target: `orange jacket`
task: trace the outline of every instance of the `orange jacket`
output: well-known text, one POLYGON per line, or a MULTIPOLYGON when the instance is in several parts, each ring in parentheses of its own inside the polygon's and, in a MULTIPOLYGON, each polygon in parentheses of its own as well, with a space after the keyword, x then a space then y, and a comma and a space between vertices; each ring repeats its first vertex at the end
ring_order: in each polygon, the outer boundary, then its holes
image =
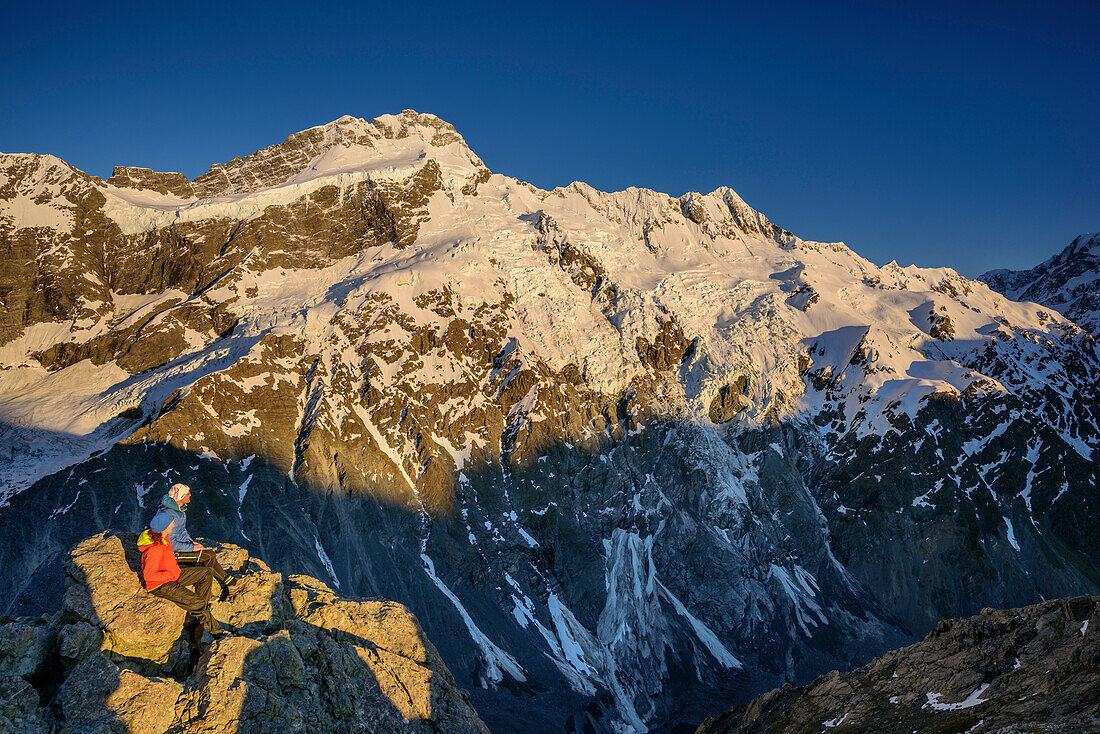
POLYGON ((138 539, 137 545, 141 553, 141 571, 145 588, 150 591, 166 583, 176 581, 181 573, 169 540, 166 536, 163 543, 155 543, 146 529, 138 539))

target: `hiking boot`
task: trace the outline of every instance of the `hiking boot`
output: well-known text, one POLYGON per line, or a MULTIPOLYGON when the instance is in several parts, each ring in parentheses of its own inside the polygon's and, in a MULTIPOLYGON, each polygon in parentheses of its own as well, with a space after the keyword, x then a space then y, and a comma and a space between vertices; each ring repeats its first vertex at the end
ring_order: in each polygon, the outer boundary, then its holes
POLYGON ((246 577, 231 579, 225 586, 224 592, 221 596, 220 601, 226 601, 239 594, 246 584, 246 577))

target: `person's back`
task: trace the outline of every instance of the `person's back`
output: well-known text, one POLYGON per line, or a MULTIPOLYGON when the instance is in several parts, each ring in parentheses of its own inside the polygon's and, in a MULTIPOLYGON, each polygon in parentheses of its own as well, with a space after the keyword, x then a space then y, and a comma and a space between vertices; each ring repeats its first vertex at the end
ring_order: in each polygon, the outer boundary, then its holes
POLYGON ((191 552, 196 550, 196 545, 186 528, 186 505, 190 498, 190 489, 186 484, 176 483, 169 490, 160 500, 161 511, 167 512, 173 521, 172 528, 169 532, 169 537, 176 552, 191 552))
POLYGON ((162 497, 158 514, 163 513, 172 519, 167 535, 174 553, 176 562, 188 566, 192 564, 200 564, 211 569, 215 579, 224 586, 226 596, 230 597, 240 592, 242 587, 238 580, 229 576, 219 563, 213 550, 205 547, 191 537, 186 528, 186 510, 191 498, 191 490, 187 484, 177 483, 171 486, 167 494, 162 497))
POLYGON ((147 590, 151 591, 168 582, 173 582, 179 579, 181 571, 178 565, 169 539, 146 528, 138 538, 137 546, 141 554, 141 573, 144 586, 147 590))

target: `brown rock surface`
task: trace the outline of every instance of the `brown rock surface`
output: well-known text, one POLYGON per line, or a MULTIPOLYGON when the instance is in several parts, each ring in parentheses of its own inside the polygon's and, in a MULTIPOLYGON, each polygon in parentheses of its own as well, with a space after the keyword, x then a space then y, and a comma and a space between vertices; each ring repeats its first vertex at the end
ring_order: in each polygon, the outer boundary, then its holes
POLYGON ((70 552, 66 567, 67 587, 63 604, 63 614, 66 620, 85 623, 102 632, 101 650, 112 658, 124 657, 146 662, 150 667, 161 668, 173 664, 179 652, 179 635, 186 614, 180 608, 145 591, 139 578, 140 556, 132 537, 126 537, 104 532, 91 537, 75 546, 70 552))
POLYGON ((183 689, 180 683, 170 678, 148 678, 127 669, 120 669, 103 654, 97 653, 86 658, 71 672, 58 693, 55 703, 63 723, 62 731, 103 731, 122 730, 132 734, 159 734, 168 730, 173 722, 176 703, 183 689))
POLYGON ((827 732, 839 734, 885 732, 1100 732, 1100 597, 1080 596, 1009 610, 984 609, 980 615, 967 619, 943 620, 923 641, 891 652, 848 674, 832 671, 803 687, 783 686, 704 722, 697 734, 744 734, 770 732, 827 732))
POLYGON ((721 387, 709 406, 709 417, 713 423, 718 424, 728 422, 738 413, 751 404, 745 395, 749 387, 749 379, 741 375, 734 384, 728 384, 721 387))
POLYGON ((208 644, 195 665, 188 664, 182 639, 184 612, 144 591, 135 578, 133 538, 106 532, 89 538, 72 549, 67 566, 68 584, 63 613, 38 620, 17 619, 0 627, 0 731, 13 733, 126 731, 132 734, 158 734, 162 732, 488 732, 415 619, 402 605, 388 601, 343 599, 324 584, 305 575, 285 579, 236 545, 217 546, 220 561, 247 585, 233 600, 213 603, 214 614, 234 632, 208 644))

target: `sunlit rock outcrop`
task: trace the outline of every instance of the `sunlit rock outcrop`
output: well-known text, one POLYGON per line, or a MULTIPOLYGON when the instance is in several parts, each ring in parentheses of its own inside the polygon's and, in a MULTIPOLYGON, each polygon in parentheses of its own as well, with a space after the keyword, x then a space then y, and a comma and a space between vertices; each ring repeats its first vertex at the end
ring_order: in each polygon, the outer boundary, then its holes
POLYGON ((0 727, 6 732, 80 731, 91 732, 124 730, 136 734, 172 732, 368 731, 377 732, 487 732, 414 617, 401 605, 390 602, 341 598, 319 580, 304 576, 283 577, 239 547, 224 544, 216 549, 222 563, 241 576, 244 589, 230 601, 214 603, 214 616, 232 626, 232 634, 209 643, 200 658, 187 644, 182 610, 141 590, 136 571, 137 555, 132 536, 102 533, 78 544, 70 553, 65 608, 59 616, 11 621, 0 626, 0 690, 6 694, 0 709, 0 727))

